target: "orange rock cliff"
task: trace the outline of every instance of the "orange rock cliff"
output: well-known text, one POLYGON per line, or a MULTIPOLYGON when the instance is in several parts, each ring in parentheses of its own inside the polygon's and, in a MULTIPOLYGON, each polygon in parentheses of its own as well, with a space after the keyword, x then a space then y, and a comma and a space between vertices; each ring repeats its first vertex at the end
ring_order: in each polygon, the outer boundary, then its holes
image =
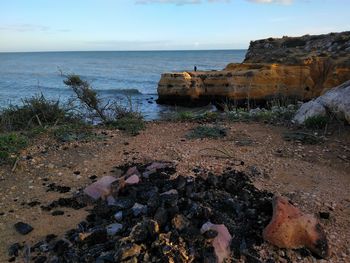
POLYGON ((195 106, 212 102, 217 103, 231 101, 241 105, 254 104, 258 105, 277 98, 286 98, 306 101, 321 95, 326 91, 350 79, 350 31, 339 33, 331 33, 326 35, 294 37, 272 38, 251 42, 243 63, 234 63, 227 65, 225 69, 218 71, 190 72, 166 73, 162 75, 158 85, 159 104, 174 104, 190 106, 195 106))

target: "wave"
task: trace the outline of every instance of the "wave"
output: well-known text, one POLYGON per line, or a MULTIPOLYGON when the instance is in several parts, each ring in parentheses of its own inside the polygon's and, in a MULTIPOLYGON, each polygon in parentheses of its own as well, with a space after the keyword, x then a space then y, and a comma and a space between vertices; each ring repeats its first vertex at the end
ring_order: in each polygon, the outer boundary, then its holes
POLYGON ((131 95, 142 95, 142 93, 137 89, 136 89, 130 88, 132 89, 114 89, 98 90, 97 88, 96 92, 104 94, 114 94, 131 95))
MULTIPOLYGON (((144 94, 137 89, 135 88, 131 88, 129 89, 95 89, 93 90, 100 94, 110 95, 114 94, 131 95, 140 95, 144 94)), ((66 87, 55 87, 45 86, 39 85, 41 86, 29 86, 26 88, 28 91, 28 88, 32 90, 36 90, 36 91, 45 93, 46 92, 54 92, 58 93, 67 92, 72 92, 70 88, 66 87)))

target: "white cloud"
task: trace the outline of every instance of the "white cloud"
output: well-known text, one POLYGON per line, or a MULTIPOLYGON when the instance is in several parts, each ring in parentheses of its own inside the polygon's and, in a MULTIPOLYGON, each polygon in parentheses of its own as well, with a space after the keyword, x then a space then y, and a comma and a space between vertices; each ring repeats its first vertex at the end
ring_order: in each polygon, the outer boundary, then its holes
MULTIPOLYGON (((227 3, 232 1, 230 0, 136 0, 137 5, 138 4, 155 4, 153 3, 168 4, 182 5, 193 4, 201 4, 206 2, 213 3, 217 3, 221 2, 222 3, 227 3)), ((290 4, 294 1, 292 0, 245 0, 247 1, 255 3, 264 4, 290 4)))
POLYGON ((275 3, 280 4, 292 4, 293 0, 247 0, 247 1, 255 3, 267 4, 271 4, 275 3))
POLYGON ((41 25, 27 24, 12 24, 10 25, 5 25, 0 27, 0 30, 3 31, 3 30, 10 31, 24 32, 35 31, 42 31, 40 32, 49 31, 50 29, 50 28, 46 26, 41 25))
POLYGON ((21 33, 26 32, 67 32, 71 31, 68 29, 55 29, 47 26, 35 24, 10 24, 6 25, 0 26, 0 31, 4 31, 19 32, 21 33))
POLYGON ((139 4, 151 4, 155 3, 170 4, 180 5, 193 4, 200 4, 204 2, 214 3, 223 2, 230 2, 230 0, 136 0, 136 3, 139 4))

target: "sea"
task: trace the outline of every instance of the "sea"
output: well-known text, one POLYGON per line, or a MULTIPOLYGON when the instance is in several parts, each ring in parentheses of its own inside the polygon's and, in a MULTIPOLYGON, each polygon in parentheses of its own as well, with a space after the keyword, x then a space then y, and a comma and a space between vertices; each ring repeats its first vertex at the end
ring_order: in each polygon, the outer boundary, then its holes
MULTIPOLYGON (((23 99, 42 94, 49 99, 58 100, 62 103, 67 102, 73 95, 72 91, 63 83, 64 75, 71 74, 77 74, 83 79, 89 81, 98 94, 104 101, 117 100, 126 105, 131 98, 134 109, 140 111, 147 120, 155 120, 165 118, 174 112, 188 110, 181 107, 160 105, 156 104, 157 94, 157 85, 163 72, 192 71, 195 65, 198 70, 221 70, 228 64, 234 62, 241 63, 244 59, 246 50, 209 50, 207 51, 114 51, 82 52, 43 52, 21 53, 0 53, 0 109, 11 105, 21 105, 23 99)), ((202 108, 190 110, 202 110, 202 108)))

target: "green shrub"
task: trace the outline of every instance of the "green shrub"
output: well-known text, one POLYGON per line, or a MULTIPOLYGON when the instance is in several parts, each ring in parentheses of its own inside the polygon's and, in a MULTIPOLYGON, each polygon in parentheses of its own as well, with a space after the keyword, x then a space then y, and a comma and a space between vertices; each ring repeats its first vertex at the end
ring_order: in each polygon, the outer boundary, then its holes
POLYGON ((23 99, 23 105, 19 106, 10 106, 2 111, 0 114, 0 130, 5 131, 16 131, 30 129, 37 127, 44 127, 59 124, 68 121, 72 121, 72 116, 68 114, 68 110, 60 105, 59 101, 48 100, 41 94, 28 99, 23 99))
POLYGON ((52 130, 53 135, 55 139, 62 142, 83 141, 88 141, 96 138, 96 135, 92 132, 92 127, 84 124, 77 124, 79 123, 75 124, 62 125, 52 130))
POLYGON ((295 114, 297 107, 296 105, 288 105, 287 107, 283 106, 274 106, 269 109, 262 109, 258 108, 249 110, 245 109, 237 108, 231 111, 226 112, 226 116, 227 120, 232 121, 261 121, 270 123, 274 123, 287 122, 291 120, 295 114))
POLYGON ((145 129, 145 123, 143 119, 142 118, 138 118, 132 117, 128 116, 130 117, 123 117, 109 123, 109 126, 119 129, 133 136, 138 135, 141 130, 145 129))
POLYGON ((226 118, 230 121, 234 122, 243 121, 247 121, 252 120, 252 119, 249 112, 247 110, 239 108, 236 109, 231 111, 226 112, 226 118))
POLYGON ((263 111, 259 112, 255 115, 250 116, 253 117, 251 118, 257 121, 264 121, 268 122, 272 121, 274 117, 274 113, 271 111, 263 111))
POLYGON ((18 152, 22 149, 26 147, 28 142, 26 137, 13 133, 9 133, 11 134, 6 134, 0 135, 0 164, 8 163, 8 162, 17 157, 18 152))
POLYGON ((330 121, 328 117, 326 116, 313 116, 315 117, 310 117, 305 120, 304 124, 306 128, 311 129, 322 129, 326 127, 326 126, 329 122, 330 121))
POLYGON ((137 119, 143 119, 143 117, 141 113, 140 113, 136 107, 136 110, 131 99, 131 97, 127 97, 127 105, 121 105, 121 103, 116 102, 112 103, 110 107, 109 120, 112 121, 118 119, 126 118, 137 119))
POLYGON ((282 136, 284 140, 289 141, 295 141, 300 142, 304 144, 316 144, 321 143, 323 142, 323 138, 309 133, 293 131, 289 131, 291 132, 284 132, 282 136))
POLYGON ((217 112, 210 111, 206 111, 204 114, 200 115, 200 119, 207 121, 214 121, 218 119, 219 117, 219 113, 217 112))
POLYGON ((189 111, 181 111, 183 112, 178 112, 176 116, 176 119, 182 121, 187 121, 194 120, 196 117, 194 113, 189 111))
POLYGON ((113 100, 105 102, 101 99, 88 81, 83 80, 77 75, 71 74, 73 75, 68 75, 64 81, 64 84, 71 88, 79 102, 81 107, 84 108, 84 112, 89 113, 92 117, 97 116, 102 122, 102 124, 107 125, 118 126, 122 129, 128 131, 135 132, 142 126, 143 122, 143 118, 141 114, 133 106, 132 102, 131 97, 127 97, 128 101, 128 105, 124 105, 119 101, 113 100))
POLYGON ((226 129, 223 128, 218 126, 198 126, 190 131, 187 135, 186 137, 190 139, 207 138, 211 138, 216 139, 224 137, 228 134, 227 133, 226 129))
POLYGON ((98 96, 97 92, 92 88, 89 82, 81 79, 80 76, 73 74, 66 76, 66 79, 62 82, 66 85, 71 88, 75 95, 78 100, 81 104, 88 112, 92 112, 104 121, 104 122, 108 120, 107 118, 106 111, 109 103, 102 105, 101 100, 98 96))

